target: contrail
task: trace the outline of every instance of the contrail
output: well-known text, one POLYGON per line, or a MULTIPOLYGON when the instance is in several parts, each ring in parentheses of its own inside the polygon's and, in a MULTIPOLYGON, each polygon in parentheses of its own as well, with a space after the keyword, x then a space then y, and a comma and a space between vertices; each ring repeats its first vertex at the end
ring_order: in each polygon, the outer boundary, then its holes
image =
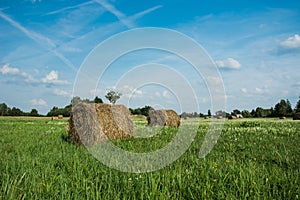
POLYGON ((126 15, 121 12, 115 8, 112 4, 110 4, 104 0, 92 0, 95 2, 99 4, 105 8, 106 10, 110 12, 118 18, 120 22, 124 24, 127 28, 134 28, 134 24, 130 21, 127 19, 126 15))
MULTIPOLYGON (((26 36, 34 41, 40 45, 45 49, 51 52, 52 53, 61 60, 69 67, 75 71, 77 71, 77 70, 70 60, 65 57, 65 56, 61 54, 56 50, 58 47, 51 39, 35 32, 27 29, 23 26, 14 20, 12 19, 2 12, 3 9, 1 7, 0 12, 0 17, 1 17, 8 22, 14 27, 18 29, 26 35, 26 36)), ((126 16, 111 5, 103 0, 95 0, 91 1, 80 4, 73 6, 68 7, 45 14, 48 15, 57 13, 62 12, 68 9, 76 8, 81 6, 90 4, 94 2, 96 2, 103 6, 106 9, 117 17, 121 23, 122 23, 129 28, 135 27, 134 26, 133 20, 134 21, 143 16, 149 13, 162 7, 161 5, 155 6, 135 14, 129 17, 126 17, 126 16)), ((85 34, 79 38, 75 39, 75 40, 83 38, 87 35, 93 33, 91 32, 85 34)))
POLYGON ((130 20, 135 20, 142 17, 143 16, 162 7, 163 7, 162 5, 158 5, 158 6, 153 7, 145 10, 141 12, 137 13, 132 16, 129 17, 130 20))
POLYGON ((0 10, 0 17, 1 17, 8 22, 14 27, 21 31, 22 32, 28 37, 40 45, 47 50, 53 53, 64 62, 67 66, 71 68, 75 71, 77 71, 74 65, 65 57, 61 54, 56 51, 57 45, 48 38, 42 35, 35 32, 31 31, 27 29, 17 22, 6 15, 2 12, 0 10))
POLYGON ((50 39, 32 31, 30 31, 21 25, 20 24, 9 17, 2 12, 0 10, 0 17, 1 17, 11 24, 14 27, 18 29, 22 32, 28 37, 38 43, 44 46, 46 45, 48 50, 56 47, 56 46, 50 39))
POLYGON ((46 13, 45 15, 51 15, 63 12, 67 10, 76 8, 80 7, 94 3, 93 1, 90 1, 83 3, 72 6, 66 7, 61 9, 46 13))
MULTIPOLYGON (((149 13, 162 7, 163 7, 162 5, 158 5, 140 12, 126 18, 132 20, 136 20, 149 13)), ((85 38, 97 31, 101 29, 103 30, 107 30, 110 28, 107 28, 113 26, 111 25, 116 25, 116 22, 110 24, 108 24, 103 27, 99 28, 97 28, 97 29, 86 33, 77 38, 70 41, 67 43, 69 44, 75 41, 84 39, 85 38)), ((120 21, 117 22, 120 23, 120 21)))

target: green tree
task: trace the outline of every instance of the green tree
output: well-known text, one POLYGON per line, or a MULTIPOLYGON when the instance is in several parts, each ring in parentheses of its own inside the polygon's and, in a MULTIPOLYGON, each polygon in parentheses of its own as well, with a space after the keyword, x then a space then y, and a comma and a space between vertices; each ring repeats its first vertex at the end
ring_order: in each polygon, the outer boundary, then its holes
POLYGON ((251 117, 251 113, 247 110, 243 110, 241 113, 244 118, 250 118, 251 117))
POLYGON ((257 107, 255 111, 255 115, 254 116, 259 118, 264 117, 265 117, 264 114, 264 109, 261 107, 257 107))
POLYGON ((109 101, 110 103, 115 104, 117 100, 121 97, 122 94, 118 92, 114 91, 113 92, 112 90, 108 92, 105 96, 109 101))
POLYGON ((39 116, 38 111, 37 109, 32 109, 30 113, 28 114, 31 116, 39 116))
POLYGON ((186 112, 184 112, 180 115, 181 118, 186 119, 188 118, 186 117, 188 117, 186 112))
POLYGON ((103 100, 97 96, 96 96, 94 100, 94 103, 103 103, 103 100))
POLYGON ((57 116, 58 114, 58 112, 59 108, 55 106, 47 113, 47 116, 57 116))
POLYGON ((296 113, 300 112, 300 97, 299 95, 299 100, 297 101, 295 109, 294 108, 295 113, 296 113))
POLYGON ((210 109, 208 109, 208 113, 207 116, 211 117, 211 113, 210 109))
POLYGON ((0 114, 1 116, 5 116, 8 115, 9 108, 5 103, 1 103, 0 106, 0 114))
POLYGON ((228 114, 224 111, 220 110, 215 113, 216 117, 227 117, 228 114))
POLYGON ((47 116, 54 116, 63 115, 65 117, 69 117, 71 112, 72 105, 68 105, 63 108, 59 108, 55 106, 47 113, 47 116))
POLYGON ((283 100, 279 100, 281 101, 275 105, 274 110, 274 116, 279 117, 287 116, 292 114, 292 110, 291 105, 288 99, 287 101, 286 101, 282 99, 283 100))
POLYGON ((19 109, 20 108, 13 107, 8 113, 9 116, 24 116, 24 112, 19 109))
POLYGON ((250 114, 251 114, 252 117, 256 117, 256 111, 253 109, 252 109, 250 114))
POLYGON ((149 111, 154 109, 150 106, 147 105, 142 108, 141 109, 141 114, 145 116, 148 116, 149 115, 149 111))
POLYGON ((287 98, 286 102, 287 106, 286 108, 287 110, 287 115, 288 115, 292 114, 293 110, 290 102, 287 98))
POLYGON ((142 115, 147 116, 149 115, 149 111, 153 109, 151 106, 145 105, 147 106, 145 106, 141 108, 134 108, 136 109, 129 108, 129 109, 131 113, 131 114, 138 115, 142 115))
POLYGON ((236 109, 234 109, 231 113, 231 115, 238 116, 236 115, 241 114, 240 110, 236 109))

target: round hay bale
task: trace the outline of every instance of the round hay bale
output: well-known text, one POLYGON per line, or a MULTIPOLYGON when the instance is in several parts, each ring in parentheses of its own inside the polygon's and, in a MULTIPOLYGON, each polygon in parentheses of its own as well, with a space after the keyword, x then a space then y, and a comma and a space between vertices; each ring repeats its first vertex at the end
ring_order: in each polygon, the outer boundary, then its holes
POLYGON ((295 113, 293 116, 293 120, 300 120, 300 113, 295 113))
POLYGON ((237 117, 233 115, 231 115, 227 118, 230 119, 237 119, 237 117))
POLYGON ((180 125, 180 118, 178 114, 173 110, 165 110, 167 116, 166 125, 167 126, 174 126, 179 127, 180 125))
POLYGON ((167 117, 164 111, 165 110, 150 110, 147 118, 148 122, 148 125, 151 126, 165 126, 166 119, 167 117))
POLYGON ((149 110, 149 115, 147 118, 149 127, 150 126, 176 126, 176 127, 180 126, 180 118, 178 114, 175 111, 171 110, 151 110, 150 112, 149 110))
POLYGON ((76 143, 86 145, 88 146, 101 143, 108 140, 133 137, 133 123, 131 119, 129 110, 123 105, 98 104, 86 103, 82 102, 77 104, 73 107, 69 122, 69 132, 68 132, 70 140, 76 143))

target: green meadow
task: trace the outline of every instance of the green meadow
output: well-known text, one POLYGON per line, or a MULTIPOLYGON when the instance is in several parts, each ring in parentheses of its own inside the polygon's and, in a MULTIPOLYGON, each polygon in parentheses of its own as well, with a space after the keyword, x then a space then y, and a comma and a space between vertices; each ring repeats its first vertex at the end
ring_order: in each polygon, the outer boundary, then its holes
MULTIPOLYGON (((204 158, 199 158, 199 152, 210 123, 209 119, 182 120, 182 127, 198 126, 197 134, 189 149, 177 160, 171 164, 157 171, 145 173, 124 173, 108 167, 97 160, 83 147, 70 143, 67 136, 68 119, 56 120, 52 121, 48 118, 39 118, 1 117, 0 122, 0 199, 300 199, 300 121, 294 121, 290 119, 248 119, 226 120, 221 134, 217 143, 209 154, 204 158)), ((146 137, 148 129, 145 119, 134 119, 136 134, 146 136, 141 138, 113 141, 118 146, 132 152, 148 152, 161 148, 168 144, 176 134, 176 128, 161 128, 157 134, 146 137)))

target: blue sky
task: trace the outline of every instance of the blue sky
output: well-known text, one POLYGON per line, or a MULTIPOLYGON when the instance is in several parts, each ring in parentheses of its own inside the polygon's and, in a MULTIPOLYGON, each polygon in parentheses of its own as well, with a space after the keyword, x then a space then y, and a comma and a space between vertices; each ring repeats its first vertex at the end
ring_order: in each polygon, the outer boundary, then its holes
MULTIPOLYGON (((277 103, 281 99, 289 99, 294 107, 300 93, 300 1, 296 0, 278 1, 271 0, 233 1, 216 0, 206 1, 199 0, 155 1, 93 0, 89 1, 45 0, 1 0, 0 5, 0 101, 20 108, 25 111, 35 108, 45 115, 53 106, 65 107, 70 101, 77 73, 87 55, 101 42, 114 35, 134 28, 153 27, 161 27, 175 30, 187 35, 199 43, 206 51, 219 69, 224 85, 227 103, 226 110, 231 111, 235 108, 249 110, 258 106, 269 108, 277 103)), ((145 50, 138 52, 133 52, 126 57, 122 57, 112 64, 87 98, 92 98, 97 95, 104 99, 105 92, 109 89, 117 89, 124 95, 120 101, 130 107, 149 105, 156 107, 173 108, 180 113, 181 109, 173 89, 156 84, 136 87, 132 81, 120 82, 120 78, 131 69, 136 66, 154 62, 176 69, 195 90, 200 112, 206 113, 211 106, 209 93, 202 80, 198 78, 188 64, 168 53, 151 50, 145 50), (118 80, 121 84, 116 87, 118 80)))

